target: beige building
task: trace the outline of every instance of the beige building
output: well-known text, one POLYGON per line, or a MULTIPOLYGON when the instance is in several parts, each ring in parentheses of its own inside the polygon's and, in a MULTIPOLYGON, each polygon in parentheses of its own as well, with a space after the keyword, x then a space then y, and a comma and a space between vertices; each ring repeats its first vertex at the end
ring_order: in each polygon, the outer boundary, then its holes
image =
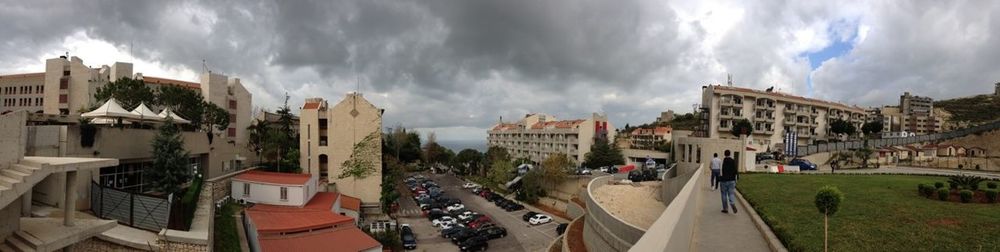
POLYGON ((609 144, 614 143, 614 137, 615 127, 611 125, 606 116, 595 113, 589 118, 570 120, 558 120, 554 117, 546 114, 535 113, 526 115, 523 119, 514 123, 500 122, 488 131, 488 146, 495 146, 504 147, 514 158, 527 158, 537 163, 543 162, 549 155, 560 153, 567 155, 578 164, 582 163, 594 142, 595 138, 603 138, 608 140, 609 144))
POLYGON ((323 98, 308 98, 301 109, 299 122, 300 142, 300 162, 303 172, 319 175, 320 184, 325 182, 332 191, 360 198, 366 212, 379 212, 382 174, 381 173, 381 133, 383 109, 378 108, 367 100, 359 93, 351 93, 331 108, 323 98), (366 178, 357 180, 352 178, 338 179, 338 175, 342 173, 342 164, 351 157, 355 145, 371 133, 375 135, 372 146, 373 150, 372 163, 376 168, 374 173, 366 178))
POLYGON ((866 111, 861 108, 838 103, 802 97, 779 92, 728 86, 712 85, 703 87, 702 107, 708 110, 707 134, 709 138, 737 139, 730 133, 736 120, 747 118, 753 125, 753 132, 749 143, 758 150, 779 150, 783 143, 786 132, 796 132, 800 146, 820 140, 828 140, 835 137, 830 131, 829 123, 838 118, 852 122, 859 130, 866 118, 866 111))
POLYGON ((43 100, 45 73, 29 73, 27 74, 17 74, 0 76, 0 113, 6 114, 15 111, 41 112, 43 100))
POLYGON ((869 110, 869 120, 881 120, 883 123, 883 131, 897 133, 912 133, 916 135, 923 135, 943 132, 947 117, 942 110, 933 107, 933 100, 929 97, 913 96, 909 92, 905 92, 900 98, 900 104, 897 106, 886 106, 869 110))
POLYGON ((666 127, 644 128, 636 128, 629 133, 629 142, 630 148, 637 149, 643 149, 647 150, 652 149, 659 145, 671 141, 672 128, 668 126, 666 127))

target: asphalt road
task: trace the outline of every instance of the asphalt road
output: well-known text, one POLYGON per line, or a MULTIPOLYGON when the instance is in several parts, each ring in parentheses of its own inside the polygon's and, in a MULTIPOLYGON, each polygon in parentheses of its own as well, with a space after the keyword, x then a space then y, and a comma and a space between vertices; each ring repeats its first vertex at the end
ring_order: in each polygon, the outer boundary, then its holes
MULTIPOLYGON (((554 221, 543 225, 533 226, 522 220, 522 215, 530 210, 522 210, 511 212, 507 212, 482 198, 461 187, 465 182, 451 175, 437 174, 423 174, 438 183, 448 197, 460 199, 468 209, 488 215, 495 223, 507 229, 508 236, 489 241, 489 251, 544 251, 557 235, 555 230, 559 223, 565 221, 553 216, 554 221)), ((420 215, 419 208, 409 195, 407 190, 403 189, 405 197, 401 201, 401 211, 407 215, 417 215, 413 217, 401 217, 400 221, 411 225, 415 232, 418 242, 417 251, 457 251, 457 247, 451 244, 449 240, 442 238, 436 228, 431 226, 430 222, 420 215)))

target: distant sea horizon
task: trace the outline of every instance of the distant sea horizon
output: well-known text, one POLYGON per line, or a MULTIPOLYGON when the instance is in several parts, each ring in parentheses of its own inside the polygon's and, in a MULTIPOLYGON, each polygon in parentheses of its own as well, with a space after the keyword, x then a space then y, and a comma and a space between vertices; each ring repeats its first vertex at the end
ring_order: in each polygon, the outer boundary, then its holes
POLYGON ((467 149, 472 149, 476 150, 480 152, 484 152, 488 149, 486 140, 485 139, 481 140, 438 140, 437 142, 441 145, 455 152, 456 154, 462 150, 467 149))

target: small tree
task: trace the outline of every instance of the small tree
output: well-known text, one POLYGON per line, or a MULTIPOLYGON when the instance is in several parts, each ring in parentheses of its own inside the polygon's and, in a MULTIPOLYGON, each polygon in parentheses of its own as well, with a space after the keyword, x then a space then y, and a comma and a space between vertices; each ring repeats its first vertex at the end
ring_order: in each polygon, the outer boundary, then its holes
POLYGON ((497 146, 490 146, 485 155, 485 165, 481 169, 480 175, 487 176, 488 172, 492 170, 492 166, 499 160, 505 160, 510 164, 511 157, 505 148, 497 146))
POLYGON ((542 162, 542 175, 541 179, 543 187, 550 189, 554 188, 565 180, 567 176, 567 171, 573 167, 573 161, 570 160, 567 155, 560 153, 556 153, 550 155, 547 159, 542 162))
POLYGON ((830 122, 830 131, 836 134, 841 135, 841 134, 846 135, 851 135, 855 133, 856 129, 854 125, 847 121, 842 119, 836 119, 830 122))
POLYGON ((624 158, 620 149, 616 146, 609 144, 606 139, 597 139, 591 147, 591 151, 585 155, 585 160, 583 165, 587 167, 594 168, 607 166, 620 165, 624 164, 624 158))
POLYGON ((159 128, 159 132, 152 143, 153 151, 153 167, 145 172, 146 180, 150 183, 151 190, 165 194, 169 194, 177 192, 182 184, 186 182, 189 178, 188 163, 188 152, 183 149, 183 141, 180 135, 179 129, 169 120, 159 128))
POLYGON ((843 193, 835 187, 828 185, 820 188, 815 197, 815 204, 820 213, 824 215, 824 251, 828 251, 828 218, 839 210, 839 207, 844 198, 843 193))
POLYGON ((200 127, 204 118, 205 104, 204 99, 200 92, 188 88, 177 86, 165 85, 157 89, 156 103, 170 109, 179 116, 190 121, 190 125, 194 127, 200 127))
POLYGON ((487 178, 490 183, 495 185, 499 187, 509 181, 512 177, 511 171, 513 171, 514 167, 510 160, 502 159, 497 159, 491 164, 490 169, 487 175, 487 178))
POLYGON ((215 131, 223 131, 227 130, 229 123, 229 112, 213 103, 207 102, 203 102, 204 110, 202 122, 202 126, 209 138, 209 142, 211 144, 215 131))
POLYGON ((883 131, 883 122, 881 121, 871 121, 873 122, 868 122, 862 125, 862 132, 863 132, 866 138, 870 138, 870 135, 879 133, 883 131))
POLYGON ((739 137, 742 135, 750 136, 753 132, 753 126, 751 122, 747 119, 744 119, 746 118, 734 121, 734 124, 731 131, 732 135, 739 137))
POLYGON ((472 173, 470 171, 479 171, 480 167, 483 166, 483 162, 484 158, 483 154, 476 150, 472 149, 464 149, 459 152, 453 160, 453 166, 459 168, 459 173, 464 174, 472 173))

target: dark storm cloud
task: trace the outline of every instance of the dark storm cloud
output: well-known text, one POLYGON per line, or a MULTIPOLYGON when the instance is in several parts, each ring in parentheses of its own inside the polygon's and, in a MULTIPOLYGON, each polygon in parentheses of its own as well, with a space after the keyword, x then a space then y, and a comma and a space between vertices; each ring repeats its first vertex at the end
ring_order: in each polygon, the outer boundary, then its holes
MULTIPOLYGON (((903 3, 767 1, 763 2, 695 1, 507 0, 503 1, 417 0, 323 1, 2 1, 0 34, 7 36, 0 45, 0 70, 21 69, 19 65, 38 64, 43 57, 63 48, 65 38, 80 33, 166 67, 201 72, 203 59, 208 69, 241 78, 254 96, 254 105, 274 109, 288 91, 294 108, 306 97, 323 97, 335 101, 358 86, 376 105, 386 108, 385 125, 401 123, 409 127, 488 127, 501 116, 511 121, 531 112, 545 112, 564 119, 584 117, 593 112, 606 112, 618 126, 648 122, 666 108, 689 113, 692 104, 700 102, 700 85, 724 82, 727 72, 735 75, 738 84, 760 88, 775 85, 785 91, 808 95, 805 79, 812 74, 815 97, 866 104, 889 102, 903 89, 912 88, 933 96, 952 96, 974 92, 949 87, 985 83, 1000 77, 991 69, 1000 57, 997 41, 998 18, 985 18, 997 12, 997 2, 923 2, 903 3), (867 38, 844 56, 830 60, 813 72, 803 54, 822 50, 836 35, 827 31, 857 31, 862 25, 870 28, 867 38), (887 87, 871 90, 860 87, 878 84, 887 87)), ((111 64, 86 59, 86 64, 111 64)), ((449 138, 449 132, 438 132, 438 137, 449 138)))

